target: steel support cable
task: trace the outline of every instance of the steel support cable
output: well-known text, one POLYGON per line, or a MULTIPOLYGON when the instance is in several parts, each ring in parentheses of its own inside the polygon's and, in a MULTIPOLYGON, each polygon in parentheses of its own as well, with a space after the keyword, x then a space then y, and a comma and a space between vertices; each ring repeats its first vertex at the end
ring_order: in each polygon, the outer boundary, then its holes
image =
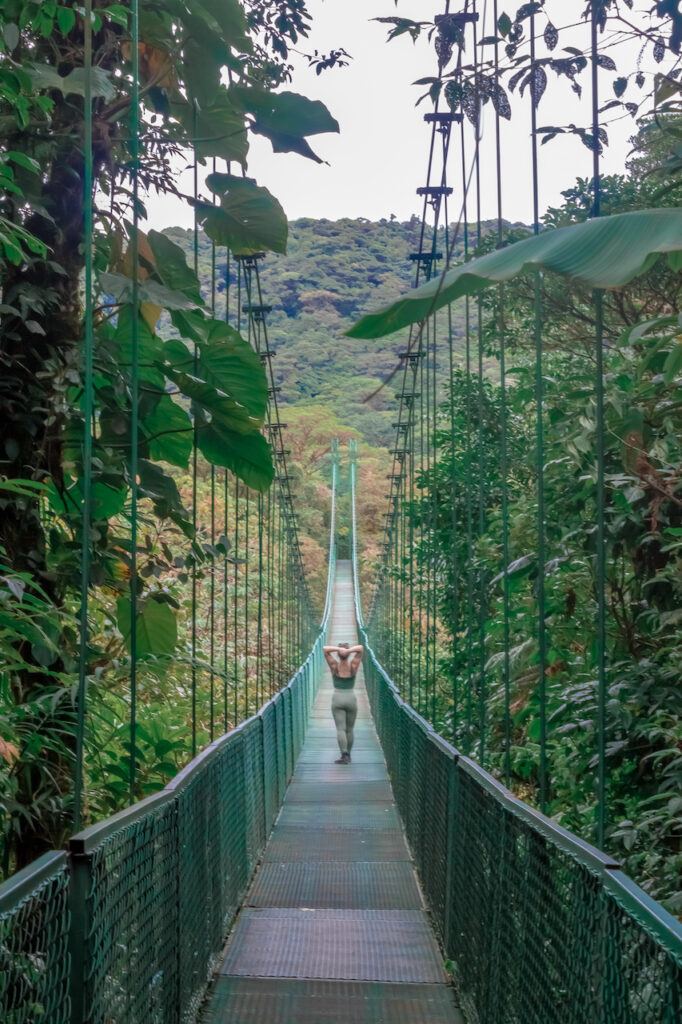
MULTIPOLYGON (((597 460, 596 517, 597 521, 596 580, 597 602, 596 644, 597 660, 597 802, 596 840, 599 847, 604 848, 607 823, 606 711, 607 691, 606 574, 606 521, 604 369, 604 312, 603 291, 595 290, 593 297, 595 312, 595 393, 597 460)), ((598 21, 600 4, 593 0, 591 8, 592 118, 593 150, 593 217, 601 216, 601 150, 599 108, 599 68, 598 21)))
MULTIPOLYGON (((192 405, 193 438, 192 453, 192 532, 193 536, 191 570, 191 739, 192 759, 197 755, 197 631, 198 579, 197 565, 199 548, 198 497, 198 446, 197 442, 198 424, 198 411, 194 402, 192 405)), ((197 279, 199 275, 198 258, 199 241, 198 206, 198 163, 195 151, 193 167, 193 187, 194 207, 193 230, 193 269, 197 279)), ((193 351, 193 370, 195 377, 198 376, 198 367, 199 351, 198 344, 195 340, 193 351)), ((193 108, 193 138, 198 138, 197 119, 197 106, 195 101, 193 108)))
POLYGON ((94 400, 94 325, 93 284, 94 202, 93 158, 92 19, 92 0, 84 0, 83 44, 84 84, 83 195, 84 244, 84 327, 82 365, 81 370, 83 381, 82 398, 83 428, 82 468, 83 478, 81 516, 80 569, 81 600, 79 614, 79 649, 76 706, 76 745, 74 770, 73 829, 78 832, 82 824, 88 659, 90 635, 89 624, 89 602, 92 550, 92 468, 94 400))
MULTIPOLYGON (((421 257, 424 252, 424 245, 429 204, 429 191, 431 187, 438 126, 436 119, 434 118, 431 132, 427 165, 427 182, 424 194, 418 249, 413 286, 418 287, 423 269, 423 261, 421 257)), ((408 355, 404 362, 404 367, 398 414, 398 424, 396 438, 396 451, 400 449, 402 439, 408 446, 409 426, 405 437, 401 437, 403 424, 404 398, 410 369, 412 369, 413 382, 416 375, 415 368, 409 358, 413 349, 413 327, 409 332, 407 349, 408 355)), ((400 469, 400 459, 394 456, 391 480, 391 493, 389 499, 389 510, 384 531, 384 544, 388 543, 392 521, 390 499, 393 495, 396 466, 400 469)), ((438 217, 436 213, 432 243, 432 253, 436 252, 437 240, 438 217)), ((408 425, 414 413, 414 408, 408 408, 408 425)), ((427 263, 429 278, 433 265, 433 260, 427 263)), ((438 113, 439 97, 434 104, 434 113, 438 113)), ((418 350, 421 351, 421 338, 418 350)), ((449 2, 445 10, 449 10, 449 2)), ((439 60, 439 76, 441 71, 439 60)), ((374 611, 370 611, 371 618, 374 611)))
MULTIPOLYGON (((216 467, 212 464, 210 468, 210 502, 211 506, 210 517, 210 585, 209 608, 209 662, 210 666, 209 725, 209 735, 211 743, 215 736, 215 635, 216 631, 215 620, 216 592, 216 467)), ((212 317, 216 317, 216 245, 212 240, 211 249, 210 308, 212 317)), ((216 161, 214 157, 212 169, 216 173, 216 161)))
POLYGON ((228 672, 229 596, 228 566, 229 562, 228 546, 229 528, 229 473, 225 469, 223 481, 223 532, 225 548, 223 559, 223 698, 223 732, 227 734, 228 728, 228 672))
MULTIPOLYGON (((480 294, 477 299, 477 348, 478 406, 477 410, 478 428, 477 438, 478 452, 478 546, 478 673, 478 760, 485 767, 486 751, 487 697, 486 662, 486 628, 487 584, 484 564, 481 554, 481 544, 486 528, 486 471, 485 440, 484 348, 483 337, 483 299, 480 294)), ((482 116, 478 60, 478 36, 476 22, 473 27, 474 45, 474 62, 475 96, 477 115, 474 162, 475 168, 476 220, 476 243, 479 250, 482 240, 481 184, 481 138, 478 121, 482 116)), ((474 13, 478 3, 474 0, 474 13)))
MULTIPOLYGON (((403 450, 402 459, 396 454, 391 477, 391 490, 384 534, 384 549, 389 562, 393 531, 401 497, 405 494, 405 469, 409 450, 414 447, 411 434, 414 429, 416 405, 414 399, 407 404, 407 424, 404 420, 406 388, 410 366, 414 382, 418 371, 420 382, 424 380, 422 360, 426 359, 426 416, 427 446, 435 433, 436 379, 434 372, 432 385, 430 370, 431 349, 428 338, 424 349, 421 330, 416 354, 411 330, 404 367, 397 426, 396 452, 403 450)), ((419 610, 418 675, 421 679, 422 625, 425 631, 425 681, 427 689, 431 688, 433 710, 435 697, 435 675, 432 680, 430 670, 436 661, 435 594, 436 579, 432 538, 425 533, 425 521, 431 534, 434 526, 433 489, 429 487, 430 514, 427 520, 424 508, 426 500, 423 487, 420 503, 419 532, 421 554, 427 561, 426 573, 419 574, 419 610), (422 623, 425 605, 426 623, 422 623)), ((440 215, 446 196, 447 153, 450 139, 450 123, 441 128, 434 115, 429 151, 427 182, 420 234, 420 248, 416 260, 415 285, 419 282, 422 270, 428 203, 434 164, 436 131, 444 133, 444 155, 440 181, 440 192, 433 198, 434 222, 431 246, 431 259, 426 262, 427 279, 432 275, 438 242, 440 215)), ((398 574, 396 585, 388 584, 388 617, 390 624, 391 657, 395 649, 405 645, 402 630, 396 630, 397 620, 395 609, 404 603, 395 597, 403 574, 398 560, 393 572, 398 574)), ((428 487, 430 472, 430 454, 427 448, 427 459, 420 458, 420 474, 428 487)), ((411 545, 410 558, 410 596, 414 595, 413 563, 415 550, 411 545)), ((424 385, 420 391, 420 429, 424 430, 424 385)), ((414 646, 412 637, 414 611, 411 607, 410 624, 410 647, 414 646)), ((410 659, 410 691, 414 690, 413 665, 410 659)), ((435 367, 437 336, 433 333, 433 358, 435 367)), ((374 605, 380 589, 375 589, 375 597, 370 615, 374 616, 374 605)), ((439 58, 439 77, 444 68, 439 58)), ((461 47, 457 65, 461 67, 461 47)), ((414 505, 411 501, 411 515, 414 515, 414 505)), ((433 113, 438 113, 438 99, 433 113)), ((436 330, 435 318, 432 327, 436 330)))
MULTIPOLYGON (((510 656, 511 637, 510 626, 510 591, 508 570, 510 562, 509 525, 509 479, 507 383, 506 374, 506 328, 503 309, 504 297, 504 285, 499 285, 498 300, 499 311, 497 327, 499 351, 500 391, 500 458, 502 533, 503 652, 504 719, 503 723, 504 745, 504 780, 508 787, 511 781, 511 689, 510 656)), ((501 249, 503 242, 503 211, 501 117, 497 108, 495 114, 497 226, 497 246, 501 249)), ((494 65, 496 82, 499 82, 499 40, 496 31, 496 40, 494 46, 494 65)), ((494 22, 497 27, 499 12, 498 0, 494 0, 494 22)))
POLYGON ((130 464, 131 511, 130 549, 130 621, 130 654, 129 789, 129 803, 134 803, 136 798, 135 789, 137 770, 138 641, 137 632, 139 576, 138 571, 139 437, 139 317, 140 313, 139 290, 139 196, 140 126, 139 5, 139 0, 131 0, 131 91, 130 138, 132 190, 132 232, 130 240, 131 272, 131 375, 130 396, 131 418, 130 464))
MULTIPOLYGON (((537 529, 538 694, 539 702, 540 728, 539 803, 543 813, 547 808, 549 788, 547 753, 547 671, 546 596, 546 532, 545 509, 544 428, 543 324, 543 312, 541 272, 534 271, 534 299, 533 328, 535 352, 536 443, 537 529)), ((530 17, 530 61, 532 81, 530 92, 533 219, 533 231, 536 236, 540 233, 539 213, 539 180, 536 91, 534 83, 537 66, 535 34, 535 14, 530 17)))
MULTIPOLYGON (((465 526, 467 557, 466 570, 466 674, 464 751, 470 753, 473 722, 473 649, 472 645, 473 619, 473 526, 471 464, 472 458, 471 390, 471 306, 468 294, 465 299, 465 335, 464 460, 465 526)), ((462 200, 463 212, 463 248, 464 262, 468 261, 470 253, 468 213, 468 190, 471 178, 467 182, 466 149, 464 122, 461 126, 461 167, 463 196, 462 200)))

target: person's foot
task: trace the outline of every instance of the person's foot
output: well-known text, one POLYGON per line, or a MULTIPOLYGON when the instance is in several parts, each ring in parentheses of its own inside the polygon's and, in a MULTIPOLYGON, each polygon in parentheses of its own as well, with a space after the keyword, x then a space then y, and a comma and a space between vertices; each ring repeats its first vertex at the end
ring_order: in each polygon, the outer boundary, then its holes
POLYGON ((350 764, 350 755, 347 753, 342 753, 339 759, 334 762, 337 764, 345 765, 350 764))

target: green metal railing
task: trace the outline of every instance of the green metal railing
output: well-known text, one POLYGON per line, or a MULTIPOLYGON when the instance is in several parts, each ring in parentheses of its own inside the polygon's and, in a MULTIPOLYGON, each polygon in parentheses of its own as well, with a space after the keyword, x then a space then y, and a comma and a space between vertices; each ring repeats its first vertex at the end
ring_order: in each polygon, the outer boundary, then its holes
POLYGON ((366 649, 364 673, 374 717, 422 886, 456 980, 468 1024, 674 1024, 682 1019, 682 929, 679 923, 620 871, 616 862, 522 802, 473 761, 461 755, 400 697, 398 689, 377 660, 364 624, 359 591, 355 510, 355 464, 352 473, 354 593, 359 632, 366 649))
POLYGON ((302 746, 323 663, 322 649, 329 624, 335 561, 335 502, 337 469, 334 464, 326 608, 312 652, 290 682, 254 716, 218 740, 192 761, 164 790, 71 838, 67 852, 50 853, 0 886, 0 1021, 7 1024, 192 1024, 196 1016, 240 902, 269 835, 302 746))

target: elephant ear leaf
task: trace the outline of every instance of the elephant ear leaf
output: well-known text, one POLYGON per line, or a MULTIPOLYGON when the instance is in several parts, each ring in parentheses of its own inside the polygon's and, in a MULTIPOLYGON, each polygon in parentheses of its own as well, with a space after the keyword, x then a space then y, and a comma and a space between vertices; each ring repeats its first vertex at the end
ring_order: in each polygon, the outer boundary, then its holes
MULTIPOLYGON (((136 622, 136 652, 138 656, 168 656, 173 655, 177 641, 177 621, 173 609, 166 603, 149 596, 138 607, 136 622)), ((120 598, 117 603, 117 616, 118 626, 125 640, 126 646, 130 651, 132 630, 131 615, 131 601, 127 598, 120 598)))
POLYGON ((207 182, 209 188, 221 196, 219 205, 196 201, 197 217, 209 238, 218 245, 229 247, 236 255, 249 255, 263 250, 285 254, 288 240, 288 223, 283 208, 276 198, 265 188, 257 185, 253 179, 218 173, 209 175, 207 182))
POLYGON ((660 255, 682 251, 682 209, 640 210, 591 220, 581 224, 547 231, 456 267, 420 287, 406 293, 379 311, 366 315, 347 332, 350 337, 368 339, 378 338, 425 319, 439 309, 464 296, 478 293, 496 284, 507 281, 524 272, 536 270, 554 272, 594 289, 613 289, 622 287, 650 268, 660 255))
POLYGON ((295 152, 319 163, 324 162, 314 152, 306 140, 310 136, 327 133, 338 133, 340 129, 337 121, 333 118, 324 104, 292 92, 272 93, 257 87, 235 86, 230 90, 235 100, 247 114, 252 115, 251 130, 270 139, 274 152, 295 152))
POLYGON ((249 487, 257 491, 264 492, 271 486, 275 474, 270 445, 260 433, 254 432, 246 434, 233 431, 217 420, 202 427, 198 430, 197 443, 200 451, 211 464, 229 469, 249 487))

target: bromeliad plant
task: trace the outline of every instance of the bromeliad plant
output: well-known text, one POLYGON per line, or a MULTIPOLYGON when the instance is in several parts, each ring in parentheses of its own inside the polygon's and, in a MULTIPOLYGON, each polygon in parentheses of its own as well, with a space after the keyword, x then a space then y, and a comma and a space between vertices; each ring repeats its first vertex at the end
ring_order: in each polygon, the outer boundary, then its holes
MULTIPOLYGON (((60 839, 67 824, 74 728, 73 675, 77 650, 76 617, 80 582, 79 538, 83 500, 82 341, 83 337, 84 195, 88 159, 84 145, 85 95, 92 96, 94 211, 94 364, 92 580, 109 602, 118 600, 120 639, 125 644, 125 605, 131 557, 127 526, 131 489, 131 396, 137 392, 139 497, 147 520, 173 526, 177 552, 165 542, 163 558, 172 567, 177 553, 184 565, 205 557, 172 474, 187 469, 194 444, 208 463, 227 468, 252 489, 266 490, 274 477, 269 448, 262 434, 268 391, 260 360, 239 334, 213 315, 181 250, 157 231, 141 232, 145 194, 153 191, 187 200, 211 239, 239 254, 286 249, 287 222, 279 202, 246 174, 250 133, 268 136, 276 152, 293 152, 319 161, 307 139, 339 127, 323 105, 279 88, 290 77, 289 47, 308 31, 309 13, 301 2, 147 0, 139 4, 139 45, 133 54, 131 3, 7 0, 0 13, 0 288, 0 405, 3 425, 0 473, 14 488, 0 493, 5 622, 3 640, 15 654, 2 667, 4 716, 0 739, 10 751, 11 801, 4 807, 5 860, 23 864, 60 839), (189 151, 199 164, 227 162, 227 172, 209 177, 205 195, 182 196, 176 177, 189 151), (12 626, 36 600, 54 611, 50 644, 39 643, 12 626), (51 699, 29 746, 9 723, 12 708, 43 707, 45 694, 51 699), (85 21, 91 11, 92 70, 86 77, 85 21), (133 340, 138 352, 138 387, 133 391, 133 340)), ((151 555, 149 572, 140 576, 138 635, 147 638, 140 653, 167 655, 175 643, 175 601, 151 555)), ((108 656, 95 639, 90 662, 100 664, 108 656)))

